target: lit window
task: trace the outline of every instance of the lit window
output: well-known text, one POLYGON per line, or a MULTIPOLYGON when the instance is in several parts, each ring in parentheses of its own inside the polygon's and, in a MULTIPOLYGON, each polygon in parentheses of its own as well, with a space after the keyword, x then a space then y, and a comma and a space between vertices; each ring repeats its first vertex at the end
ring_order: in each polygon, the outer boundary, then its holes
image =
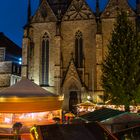
POLYGON ((19 58, 18 61, 18 62, 21 66, 22 62, 22 58, 19 58))

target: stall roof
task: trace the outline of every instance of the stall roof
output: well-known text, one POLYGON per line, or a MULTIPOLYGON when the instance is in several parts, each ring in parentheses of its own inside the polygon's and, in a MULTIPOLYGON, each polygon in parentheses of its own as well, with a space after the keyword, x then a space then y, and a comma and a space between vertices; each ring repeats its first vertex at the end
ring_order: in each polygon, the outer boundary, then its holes
POLYGON ((45 96, 43 97, 49 96, 53 97, 57 96, 48 91, 42 88, 28 79, 23 79, 14 85, 5 89, 4 89, 0 92, 0 96, 2 97, 6 97, 7 98, 12 96, 19 97, 41 97, 45 96))
POLYGON ((124 113, 124 111, 115 110, 108 108, 101 108, 103 109, 96 110, 92 112, 82 115, 79 117, 86 119, 88 121, 102 121, 113 117, 124 113))
POLYGON ((140 124, 138 124, 134 126, 120 131, 116 133, 113 134, 119 139, 123 139, 125 136, 129 136, 129 139, 133 138, 134 140, 138 140, 140 137, 140 124), (131 134, 131 135, 130 136, 130 134, 131 134))
POLYGON ((117 140, 113 135, 108 132, 102 127, 97 123, 85 123, 83 124, 69 124, 57 125, 59 124, 51 125, 37 126, 39 133, 39 138, 42 140, 74 140, 105 140, 105 139, 107 136, 109 140, 117 140))
POLYGON ((120 114, 108 119, 103 121, 104 123, 109 124, 119 124, 130 123, 134 122, 132 123, 137 122, 139 122, 140 124, 140 116, 136 114, 128 112, 123 112, 125 113, 120 114))

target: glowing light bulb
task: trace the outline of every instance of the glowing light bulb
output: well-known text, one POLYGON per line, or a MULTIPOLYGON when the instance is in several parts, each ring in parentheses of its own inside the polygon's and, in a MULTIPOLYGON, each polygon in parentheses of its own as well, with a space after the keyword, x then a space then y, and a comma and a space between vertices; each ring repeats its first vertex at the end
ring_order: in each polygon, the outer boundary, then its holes
POLYGON ((88 95, 87 98, 89 100, 92 98, 88 95))

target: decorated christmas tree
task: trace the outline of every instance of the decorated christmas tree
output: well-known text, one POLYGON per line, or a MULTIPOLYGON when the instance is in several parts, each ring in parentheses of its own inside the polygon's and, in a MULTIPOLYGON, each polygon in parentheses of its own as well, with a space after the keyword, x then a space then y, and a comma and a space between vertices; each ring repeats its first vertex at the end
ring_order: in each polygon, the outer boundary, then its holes
POLYGON ((110 101, 114 104, 123 105, 121 104, 125 105, 125 110, 129 112, 129 105, 138 103, 140 99, 140 95, 139 91, 140 87, 140 47, 137 34, 136 35, 136 31, 134 28, 133 24, 127 16, 127 13, 123 11, 119 11, 118 14, 115 25, 114 24, 114 29, 112 33, 112 37, 108 45, 108 50, 107 54, 103 63, 102 72, 103 70, 102 79, 102 85, 105 91, 105 100, 109 100, 110 101))

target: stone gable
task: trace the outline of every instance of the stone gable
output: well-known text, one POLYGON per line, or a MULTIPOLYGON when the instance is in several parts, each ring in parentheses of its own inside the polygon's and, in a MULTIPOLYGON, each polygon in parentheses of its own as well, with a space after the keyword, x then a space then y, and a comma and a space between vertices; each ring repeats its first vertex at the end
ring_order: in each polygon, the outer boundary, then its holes
POLYGON ((127 0, 109 0, 109 1, 106 7, 101 16, 101 18, 113 18, 117 17, 117 13, 119 10, 123 10, 127 11, 128 15, 131 16, 135 16, 135 12, 133 11, 129 5, 127 0))
POLYGON ((74 79, 77 79, 81 84, 82 86, 82 84, 77 71, 75 66, 74 61, 72 58, 71 60, 68 67, 66 74, 63 80, 63 83, 69 79, 69 78, 74 77, 74 79))
POLYGON ((56 21, 56 17, 53 12, 46 0, 43 0, 35 14, 32 18, 31 22, 47 22, 56 21))
POLYGON ((63 18, 63 21, 76 20, 85 20, 94 19, 95 17, 93 13, 85 1, 86 0, 73 0, 68 9, 63 18))

